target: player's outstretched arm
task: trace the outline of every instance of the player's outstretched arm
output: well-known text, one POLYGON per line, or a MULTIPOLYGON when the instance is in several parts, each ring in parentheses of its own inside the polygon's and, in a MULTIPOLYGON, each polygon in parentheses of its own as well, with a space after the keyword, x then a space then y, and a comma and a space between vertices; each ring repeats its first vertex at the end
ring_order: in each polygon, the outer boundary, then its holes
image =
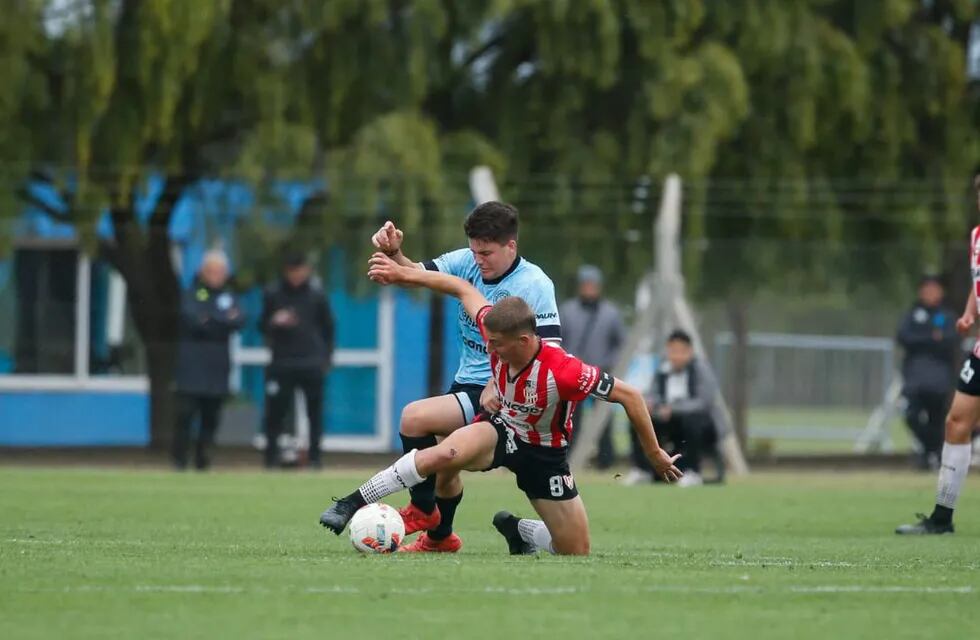
POLYGON ((372 244, 386 255, 390 257, 397 263, 403 266, 421 269, 422 265, 411 260, 403 253, 401 249, 403 238, 403 232, 399 229, 391 221, 387 221, 372 237, 372 244))
POLYGON ((490 304, 477 289, 461 278, 441 273, 398 264, 390 257, 382 253, 375 253, 369 261, 368 275, 370 279, 383 285, 396 284, 404 286, 420 286, 458 298, 469 316, 475 320, 479 311, 490 304))
POLYGON ((609 397, 609 401, 618 403, 624 407, 633 428, 637 434, 644 452, 656 471, 669 483, 680 478, 683 474, 674 464, 680 455, 671 456, 664 450, 660 446, 655 433, 651 417, 645 401, 638 389, 615 377, 613 387, 609 397))

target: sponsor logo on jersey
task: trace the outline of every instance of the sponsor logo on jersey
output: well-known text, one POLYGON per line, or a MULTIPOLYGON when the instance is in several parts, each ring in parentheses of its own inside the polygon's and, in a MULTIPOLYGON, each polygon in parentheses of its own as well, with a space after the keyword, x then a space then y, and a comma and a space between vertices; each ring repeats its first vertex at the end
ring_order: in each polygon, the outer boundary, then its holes
POLYGON ((544 409, 531 404, 518 403, 512 400, 505 398, 501 398, 502 405, 510 409, 533 415, 537 415, 543 413, 544 409))
POLYGON ((586 365, 587 366, 583 366, 582 370, 578 378, 578 386, 580 391, 584 393, 588 392, 592 389, 599 371, 595 367, 586 365))
POLYGON ((465 346, 469 348, 477 351, 481 353, 486 354, 487 350, 484 344, 468 338, 463 338, 462 340, 465 346))
POLYGON ((570 474, 562 476, 564 484, 570 489, 574 489, 574 480, 573 475, 570 474))

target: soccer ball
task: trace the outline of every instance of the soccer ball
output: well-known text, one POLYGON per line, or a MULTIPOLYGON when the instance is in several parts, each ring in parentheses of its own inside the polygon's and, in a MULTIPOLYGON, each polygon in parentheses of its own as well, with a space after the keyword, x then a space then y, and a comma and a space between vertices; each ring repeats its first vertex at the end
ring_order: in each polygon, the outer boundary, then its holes
POLYGON ((396 551, 405 536, 405 528, 403 520, 397 510, 383 503, 375 503, 364 506, 355 513, 349 525, 349 535, 354 548, 363 553, 390 553, 396 551))

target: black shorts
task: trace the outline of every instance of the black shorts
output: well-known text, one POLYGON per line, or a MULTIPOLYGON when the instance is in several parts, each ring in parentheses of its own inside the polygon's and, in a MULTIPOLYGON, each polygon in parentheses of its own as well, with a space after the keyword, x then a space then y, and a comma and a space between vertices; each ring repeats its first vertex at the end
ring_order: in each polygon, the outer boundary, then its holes
POLYGON ((469 384, 462 384, 454 381, 446 394, 454 396, 458 403, 463 415, 463 425, 468 424, 472 422, 477 414, 481 413, 480 398, 484 389, 484 385, 469 384))
POLYGON ((980 397, 980 360, 972 352, 961 369, 957 386, 957 391, 975 397, 980 397))
POLYGON ((490 422, 495 428, 498 438, 492 463, 485 471, 500 467, 509 468, 516 476, 518 487, 531 499, 540 499, 558 501, 570 500, 579 495, 568 464, 566 447, 554 448, 531 445, 523 441, 496 416, 490 416, 485 413, 479 416, 481 420, 490 422))

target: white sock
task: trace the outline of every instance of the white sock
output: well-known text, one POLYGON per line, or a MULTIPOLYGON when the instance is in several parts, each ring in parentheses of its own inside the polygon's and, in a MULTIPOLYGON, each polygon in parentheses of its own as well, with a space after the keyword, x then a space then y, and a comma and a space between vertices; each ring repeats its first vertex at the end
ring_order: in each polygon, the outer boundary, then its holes
POLYGON ((936 504, 950 509, 954 509, 963 484, 967 476, 971 459, 971 444, 954 444, 946 442, 942 450, 941 465, 938 482, 936 504))
POLYGON ((360 493, 367 504, 376 502, 385 497, 421 483, 426 479, 418 473, 415 461, 417 450, 413 449, 400 458, 392 465, 376 474, 359 488, 360 493))
POLYGON ((556 553, 552 544, 552 537, 544 522, 539 520, 525 519, 518 520, 518 530, 519 534, 523 540, 533 546, 534 551, 544 550, 552 554, 556 553))

